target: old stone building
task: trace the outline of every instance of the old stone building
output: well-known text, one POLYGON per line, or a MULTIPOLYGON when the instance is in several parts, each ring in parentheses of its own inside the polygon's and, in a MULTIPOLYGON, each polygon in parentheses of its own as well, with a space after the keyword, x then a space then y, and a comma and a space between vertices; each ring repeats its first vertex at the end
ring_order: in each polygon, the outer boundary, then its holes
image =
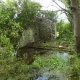
POLYGON ((25 30, 24 31, 21 38, 20 39, 19 43, 19 47, 21 47, 25 46, 30 43, 35 42, 39 40, 41 40, 45 41, 46 39, 46 41, 53 40, 56 38, 56 23, 53 21, 47 18, 43 17, 38 17, 35 19, 36 21, 34 25, 29 27, 25 30))
POLYGON ((52 40, 56 38, 56 23, 55 22, 50 20, 51 19, 43 18, 39 19, 39 17, 36 21, 36 26, 38 27, 39 31, 39 39, 42 40, 52 40))

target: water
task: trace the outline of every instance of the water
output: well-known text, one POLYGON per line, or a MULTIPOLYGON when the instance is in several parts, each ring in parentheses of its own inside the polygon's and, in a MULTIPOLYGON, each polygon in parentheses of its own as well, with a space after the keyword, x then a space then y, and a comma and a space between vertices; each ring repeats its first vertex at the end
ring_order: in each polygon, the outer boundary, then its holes
POLYGON ((49 76, 50 75, 45 75, 43 74, 39 76, 38 77, 38 78, 34 80, 48 80, 49 76))
MULTIPOLYGON (((58 71, 58 69, 50 70, 47 68, 48 69, 44 68, 43 69, 42 68, 40 72, 43 73, 33 80, 65 80, 65 77, 63 76, 64 74, 63 73, 58 71)), ((68 61, 68 56, 69 56, 68 52, 64 52, 54 51, 51 50, 50 52, 50 50, 45 53, 48 55, 56 55, 61 58, 63 58, 63 60, 68 61)))
POLYGON ((54 74, 55 75, 47 74, 43 74, 39 76, 35 79, 33 80, 63 80, 63 78, 62 77, 58 77, 54 74))
POLYGON ((27 58, 33 58, 33 57, 36 52, 41 55, 45 54, 50 55, 58 55, 56 56, 66 59, 64 60, 68 60, 67 56, 68 58, 68 55, 69 57, 68 52, 65 52, 61 51, 63 52, 53 50, 49 50, 41 49, 30 48, 22 47, 24 48, 20 48, 17 52, 16 50, 14 54, 15 56, 24 57, 25 56, 27 58))
MULTIPOLYGON (((67 52, 61 51, 49 50, 41 49, 27 48, 21 48, 21 49, 16 52, 15 51, 16 55, 19 54, 21 55, 19 56, 23 56, 25 54, 29 55, 26 57, 29 63, 28 62, 29 65, 33 63, 34 61, 33 56, 35 53, 36 52, 42 55, 41 56, 45 55, 44 54, 48 56, 49 55, 56 55, 61 58, 62 58, 67 62, 68 62, 68 58, 70 54, 67 52), (18 53, 17 54, 17 52, 18 52, 18 53)), ((67 76, 67 75, 62 72, 64 71, 60 71, 60 73, 57 69, 49 71, 47 67, 47 71, 45 66, 44 68, 40 70, 41 74, 40 75, 36 75, 38 76, 31 80, 71 80, 73 79, 68 79, 64 77, 67 76)), ((64 68, 65 68, 65 67, 64 66, 64 68)))

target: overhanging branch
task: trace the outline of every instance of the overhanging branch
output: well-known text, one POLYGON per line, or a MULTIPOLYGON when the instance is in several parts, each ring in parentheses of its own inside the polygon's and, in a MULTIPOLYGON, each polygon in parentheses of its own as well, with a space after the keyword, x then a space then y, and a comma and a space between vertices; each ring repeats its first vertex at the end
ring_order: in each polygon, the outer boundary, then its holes
POLYGON ((54 0, 51 1, 55 2, 57 6, 59 6, 62 10, 66 12, 70 15, 72 15, 69 11, 63 8, 54 0))

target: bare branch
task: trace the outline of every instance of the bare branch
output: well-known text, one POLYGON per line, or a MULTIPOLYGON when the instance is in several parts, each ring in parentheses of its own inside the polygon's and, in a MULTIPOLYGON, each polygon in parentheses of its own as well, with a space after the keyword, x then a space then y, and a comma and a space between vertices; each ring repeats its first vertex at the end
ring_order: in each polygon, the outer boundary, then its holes
POLYGON ((70 15, 72 15, 69 11, 63 8, 54 0, 51 0, 54 2, 64 11, 68 13, 70 15))

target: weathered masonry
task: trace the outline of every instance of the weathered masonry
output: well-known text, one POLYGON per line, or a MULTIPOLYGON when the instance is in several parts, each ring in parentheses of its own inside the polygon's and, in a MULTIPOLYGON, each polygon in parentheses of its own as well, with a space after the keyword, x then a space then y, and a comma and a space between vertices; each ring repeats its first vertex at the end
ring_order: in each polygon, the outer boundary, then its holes
POLYGON ((41 17, 43 18, 37 18, 35 19, 36 21, 34 25, 29 27, 25 30, 24 31, 21 38, 20 37, 19 43, 19 47, 21 47, 25 46, 30 43, 35 42, 39 40, 41 40, 46 41, 44 40, 48 41, 46 40, 50 41, 48 40, 54 40, 56 37, 56 23, 53 21, 47 18, 41 17))

